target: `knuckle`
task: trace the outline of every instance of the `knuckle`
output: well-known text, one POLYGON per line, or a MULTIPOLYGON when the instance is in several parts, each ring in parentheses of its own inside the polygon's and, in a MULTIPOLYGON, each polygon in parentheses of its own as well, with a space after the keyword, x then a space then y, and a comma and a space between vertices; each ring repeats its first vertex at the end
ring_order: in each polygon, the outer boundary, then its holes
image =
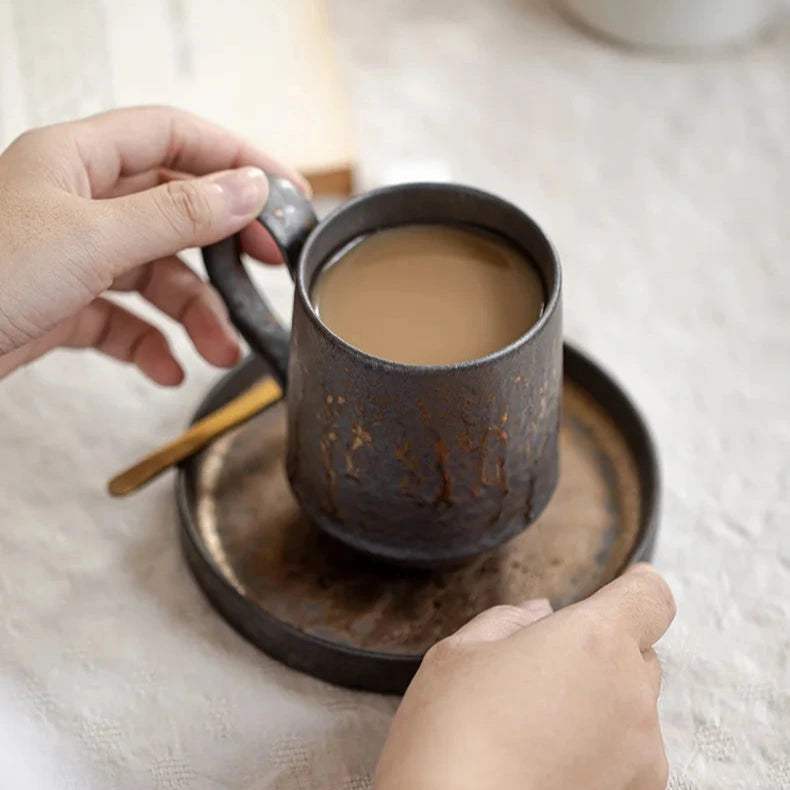
POLYGON ((520 630, 532 624, 536 619, 534 615, 528 611, 517 606, 505 604, 500 604, 487 611, 492 623, 501 628, 510 632, 514 629, 520 630))
POLYGON ((39 128, 35 128, 24 131, 13 140, 12 145, 18 147, 26 147, 34 144, 42 137, 43 130, 39 128))
POLYGON ((461 645, 461 641, 455 635, 451 635, 434 644, 426 653, 423 660, 423 665, 430 665, 443 664, 449 661, 454 660, 460 651, 461 645))
POLYGON ((660 610, 661 614, 669 621, 674 618, 677 610, 673 594, 666 580, 650 566, 645 564, 639 564, 625 577, 629 582, 627 589, 629 595, 641 601, 647 602, 651 608, 660 610))
MULTIPOLYGON (((18 161, 28 160, 28 163, 35 161, 35 158, 41 157, 42 152, 46 152, 49 147, 47 128, 35 128, 24 131, 13 140, 5 152, 0 150, 4 160, 13 161, 13 157, 16 157, 18 161)), ((5 174, 4 182, 7 179, 7 174, 5 174)))
POLYGON ((168 183, 163 187, 167 198, 166 212, 177 225, 179 229, 185 229, 192 232, 211 224, 211 209, 205 194, 200 188, 190 181, 173 181, 168 183))
POLYGON ((576 627, 584 649, 587 654, 593 657, 607 660, 612 658, 620 653, 623 645, 623 635, 620 630, 612 620, 595 611, 580 610, 576 627))
POLYGON ((47 149, 54 144, 61 147, 64 139, 63 130, 64 124, 57 124, 48 126, 38 127, 24 131, 13 140, 12 147, 26 152, 47 149))
POLYGON ((653 583, 655 586, 655 594, 656 600, 663 610, 670 621, 674 618, 677 612, 677 605, 673 594, 667 582, 662 576, 655 573, 653 583))
POLYGON ((527 612, 515 606, 507 604, 498 604, 488 610, 490 618, 499 622, 521 626, 525 625, 529 620, 527 612))
POLYGON ((129 348, 126 361, 136 363, 141 359, 141 355, 147 351, 149 352, 154 348, 160 349, 167 346, 163 333, 155 327, 148 325, 142 329, 129 348))
POLYGON ((80 316, 86 319, 90 318, 87 331, 78 320, 75 325, 74 330, 77 335, 83 336, 83 332, 91 345, 99 351, 107 351, 111 342, 113 322, 113 308, 110 302, 103 299, 97 299, 89 307, 92 316, 88 316, 87 312, 80 316))
POLYGON ((161 115, 165 117, 168 117, 177 111, 173 106, 161 103, 149 103, 138 106, 136 109, 143 113, 154 115, 161 115))

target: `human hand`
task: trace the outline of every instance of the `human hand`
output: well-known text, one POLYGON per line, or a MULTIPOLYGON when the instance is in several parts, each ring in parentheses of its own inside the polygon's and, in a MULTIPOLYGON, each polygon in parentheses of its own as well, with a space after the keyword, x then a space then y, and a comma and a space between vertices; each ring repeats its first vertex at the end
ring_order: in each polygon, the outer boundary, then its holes
POLYGON ((376 772, 375 790, 489 790, 571 790, 664 790, 669 775, 656 708, 662 676, 653 645, 667 629, 675 614, 674 598, 663 579, 647 565, 638 565, 584 601, 552 614, 548 602, 529 602, 522 607, 504 606, 487 610, 429 651, 397 711, 376 772))
POLYGON ((305 180, 233 134, 185 112, 168 107, 145 107, 113 111, 78 121, 50 126, 23 134, 0 157, 0 377, 57 346, 92 347, 123 361, 132 363, 161 385, 178 385, 184 375, 160 330, 99 295, 108 290, 137 292, 164 313, 182 324, 202 357, 216 365, 231 366, 239 360, 238 340, 219 295, 175 255, 184 248, 208 244, 241 230, 244 250, 259 260, 273 263, 281 259, 272 240, 258 223, 250 224, 267 199, 268 185, 261 169, 287 177, 308 192, 305 180))

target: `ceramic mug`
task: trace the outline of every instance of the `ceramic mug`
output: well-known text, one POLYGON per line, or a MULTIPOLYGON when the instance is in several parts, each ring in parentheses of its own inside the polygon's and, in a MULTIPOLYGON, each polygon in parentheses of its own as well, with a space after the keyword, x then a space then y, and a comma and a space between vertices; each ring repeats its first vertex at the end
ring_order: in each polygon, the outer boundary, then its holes
POLYGON ((259 218, 279 247, 295 283, 292 330, 289 336, 254 287, 240 259, 238 236, 202 249, 208 276, 227 304, 232 319, 253 350, 267 359, 286 388, 288 421, 287 474, 295 495, 310 520, 335 538, 378 558, 405 565, 434 566, 459 561, 496 547, 524 530, 543 510, 555 489, 558 473, 558 439, 562 377, 561 278, 558 256, 537 224, 514 205, 482 191, 453 184, 413 184, 388 187, 355 197, 318 223, 310 203, 285 179, 270 175, 270 197, 259 218), (460 225, 486 230, 517 246, 536 268, 544 283, 545 306, 539 320, 516 342, 483 358, 450 365, 422 366, 386 361, 352 347, 324 325, 310 299, 311 285, 322 266, 351 241, 384 228, 413 223, 460 225))

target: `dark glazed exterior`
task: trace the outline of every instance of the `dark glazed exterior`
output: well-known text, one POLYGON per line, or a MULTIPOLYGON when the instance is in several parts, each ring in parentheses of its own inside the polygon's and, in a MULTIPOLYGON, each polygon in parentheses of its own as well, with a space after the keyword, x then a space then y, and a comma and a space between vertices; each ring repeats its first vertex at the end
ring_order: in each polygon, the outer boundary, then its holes
MULTIPOLYGON (((557 448, 562 374, 561 279, 557 256, 536 224, 515 206, 488 194, 458 185, 416 184, 387 188, 358 197, 337 210, 311 233, 295 267, 296 288, 288 372, 288 474, 294 493, 310 518, 331 535, 364 552, 398 563, 427 566, 456 562, 500 545, 534 522, 549 501, 557 481, 557 448), (322 325, 310 303, 309 290, 318 270, 337 250, 356 237, 387 227, 417 222, 467 225, 494 232, 519 248, 541 272, 546 292, 544 314, 528 333, 508 347, 482 359, 454 365, 422 367, 387 362, 354 349, 322 325)), ((244 308, 253 301, 245 284, 227 282, 228 271, 239 272, 240 265, 209 253, 206 258, 209 274, 228 303, 232 315, 255 350, 277 363, 270 330, 258 333, 244 308)))

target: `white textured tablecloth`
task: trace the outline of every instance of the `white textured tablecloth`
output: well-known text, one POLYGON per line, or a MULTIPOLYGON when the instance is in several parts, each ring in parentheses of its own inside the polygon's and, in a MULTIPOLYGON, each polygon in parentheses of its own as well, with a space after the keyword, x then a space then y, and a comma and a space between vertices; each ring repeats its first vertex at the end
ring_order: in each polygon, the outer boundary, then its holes
MULTIPOLYGON (((352 94, 363 175, 372 183, 383 166, 403 158, 440 159, 456 178, 504 194, 532 213, 556 243, 565 268, 567 333, 605 363, 630 388, 660 442, 665 484, 663 523, 656 561, 675 589, 679 616, 660 648, 665 670, 662 718, 676 789, 790 789, 790 93, 790 26, 785 16, 760 43, 735 52, 674 60, 609 48, 574 31, 547 3, 524 0, 388 0, 372 3, 333 0, 332 17, 352 94)), ((109 501, 103 490, 108 475, 178 430, 215 376, 174 333, 188 363, 189 381, 178 391, 157 390, 135 372, 89 354, 56 353, 0 384, 0 787, 280 790, 366 789, 396 700, 334 688, 276 664, 241 639, 208 607, 181 561, 170 478, 125 501, 109 501)), ((43 43, 72 88, 66 103, 55 82, 46 89, 26 53, 0 47, 0 133, 7 136, 19 127, 113 104, 113 85, 96 76, 100 96, 90 90, 96 54, 43 43)), ((83 30, 100 43, 104 19, 117 19, 121 3, 72 0, 83 30)), ((0 32, 31 42, 31 2, 0 0, 0 32)), ((263 278, 284 313, 288 311, 288 284, 282 271, 263 278)), ((168 0, 171 20, 190 12, 182 0, 168 0)), ((146 41, 127 3, 129 34, 146 41)), ((265 86, 249 101, 266 102, 265 86)))

